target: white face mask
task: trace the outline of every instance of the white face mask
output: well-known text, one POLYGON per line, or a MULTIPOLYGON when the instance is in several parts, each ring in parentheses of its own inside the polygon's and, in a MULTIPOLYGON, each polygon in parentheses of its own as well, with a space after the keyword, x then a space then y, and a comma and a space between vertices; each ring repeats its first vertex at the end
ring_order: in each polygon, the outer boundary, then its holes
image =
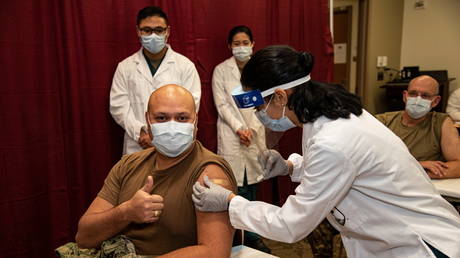
POLYGON ((158 35, 154 33, 150 34, 152 35, 144 36, 140 36, 140 41, 143 47, 153 54, 157 54, 158 53, 165 47, 166 43, 166 38, 165 34, 163 35, 158 35))
POLYGON ((232 49, 232 53, 234 57, 238 60, 243 62, 249 60, 252 53, 252 46, 241 46, 237 47, 233 47, 232 49))
POLYGON ((195 127, 193 123, 187 123, 172 121, 161 123, 156 123, 150 124, 153 137, 152 144, 160 153, 166 156, 171 157, 176 157, 178 156, 190 147, 193 142, 194 138, 194 131, 195 127))
POLYGON ((266 111, 273 97, 272 95, 272 97, 264 110, 258 111, 256 112, 256 116, 264 126, 268 128, 273 131, 279 132, 283 132, 297 126, 286 116, 285 115, 285 111, 286 107, 284 105, 283 110, 283 114, 281 118, 279 119, 274 119, 270 118, 266 111))
POLYGON ((407 97, 407 100, 405 109, 410 117, 416 119, 418 119, 422 117, 428 113, 431 109, 431 100, 427 100, 422 98, 419 96, 417 97, 407 97))

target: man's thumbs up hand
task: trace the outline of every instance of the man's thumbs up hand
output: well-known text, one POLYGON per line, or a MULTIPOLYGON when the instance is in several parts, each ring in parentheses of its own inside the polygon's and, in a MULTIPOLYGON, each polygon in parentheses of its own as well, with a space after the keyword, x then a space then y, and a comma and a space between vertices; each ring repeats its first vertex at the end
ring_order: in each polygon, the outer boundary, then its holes
POLYGON ((146 182, 142 189, 145 192, 149 194, 150 194, 150 193, 153 189, 153 180, 152 176, 148 176, 146 180, 146 182))
POLYGON ((128 219, 136 223, 149 223, 154 222, 158 220, 161 214, 163 207, 163 198, 159 195, 151 195, 150 193, 152 192, 154 184, 152 176, 148 176, 143 187, 137 191, 131 199, 127 203, 127 213, 128 219))

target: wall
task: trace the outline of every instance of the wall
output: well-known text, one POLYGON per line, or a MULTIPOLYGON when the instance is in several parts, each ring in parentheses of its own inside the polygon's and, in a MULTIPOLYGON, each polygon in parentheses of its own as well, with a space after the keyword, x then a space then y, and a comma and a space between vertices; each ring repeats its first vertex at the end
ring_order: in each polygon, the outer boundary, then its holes
POLYGON ((456 0, 436 0, 426 1, 426 8, 422 10, 414 10, 414 4, 415 0, 404 0, 404 15, 402 36, 401 59, 401 67, 406 66, 420 66, 420 70, 448 70, 449 76, 457 79, 451 82, 450 87, 450 91, 460 87, 460 18, 459 14, 460 10, 460 1, 456 0))
POLYGON ((382 113, 385 109, 384 90, 379 88, 385 81, 377 81, 377 67, 376 69, 377 56, 388 56, 388 67, 400 68, 401 45, 403 17, 404 2, 400 0, 369 0, 368 29, 366 61, 366 73, 364 87, 364 95, 363 100, 364 106, 371 114, 382 113))

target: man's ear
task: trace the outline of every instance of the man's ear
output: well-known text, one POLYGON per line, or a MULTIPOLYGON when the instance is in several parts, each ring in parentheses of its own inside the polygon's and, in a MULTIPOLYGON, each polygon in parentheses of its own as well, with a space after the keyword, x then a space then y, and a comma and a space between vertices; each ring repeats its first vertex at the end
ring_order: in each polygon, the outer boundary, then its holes
POLYGON ((152 140, 153 138, 153 137, 151 129, 150 121, 148 111, 146 111, 145 114, 145 118, 147 130, 149 135, 152 140))
POLYGON ((437 95, 433 100, 431 104, 431 108, 433 108, 437 106, 440 102, 441 100, 441 96, 437 95))
POLYGON ((150 122, 148 112, 147 110, 145 113, 145 120, 147 125, 150 126, 150 122))
POLYGON ((195 117, 194 126, 195 127, 194 131, 194 135, 193 136, 195 140, 197 136, 198 127, 197 123, 198 125, 198 113, 195 113, 195 117))
POLYGON ((406 90, 404 90, 402 96, 403 94, 403 102, 406 103, 407 103, 407 95, 408 91, 406 90))
POLYGON ((170 34, 170 26, 168 25, 166 30, 165 41, 167 44, 170 34))

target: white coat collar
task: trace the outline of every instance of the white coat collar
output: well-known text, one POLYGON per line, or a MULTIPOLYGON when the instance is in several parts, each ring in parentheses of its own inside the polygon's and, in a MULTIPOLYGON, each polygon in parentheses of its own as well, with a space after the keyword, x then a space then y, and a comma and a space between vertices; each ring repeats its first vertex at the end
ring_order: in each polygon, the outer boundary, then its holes
POLYGON ((226 66, 231 69, 231 72, 233 76, 239 80, 240 80, 241 74, 237 65, 235 58, 233 56, 229 58, 225 61, 226 66))
MULTIPOLYGON (((143 51, 143 47, 141 47, 136 54, 134 60, 137 66, 137 70, 151 83, 153 83, 153 78, 152 76, 146 60, 142 52, 143 51)), ((170 64, 170 63, 174 64, 176 61, 174 57, 175 52, 173 50, 169 44, 167 44, 168 49, 162 62, 160 66, 155 74, 156 75, 168 69, 168 65, 163 65, 166 64, 170 64)))
MULTIPOLYGON (((357 116, 351 113, 349 118, 345 120, 344 119, 346 118, 340 118, 333 120, 328 118, 324 116, 322 116, 316 119, 313 123, 309 123, 303 124, 303 133, 304 137, 309 138, 311 138, 319 132, 327 123, 341 120, 341 121, 351 120, 357 117, 357 116)), ((362 113, 359 117, 364 116, 372 116, 364 109, 362 109, 362 113)))
POLYGON ((308 139, 313 137, 315 135, 321 130, 325 123, 332 121, 332 120, 324 116, 322 116, 318 118, 312 123, 309 123, 303 124, 303 137, 308 139))

